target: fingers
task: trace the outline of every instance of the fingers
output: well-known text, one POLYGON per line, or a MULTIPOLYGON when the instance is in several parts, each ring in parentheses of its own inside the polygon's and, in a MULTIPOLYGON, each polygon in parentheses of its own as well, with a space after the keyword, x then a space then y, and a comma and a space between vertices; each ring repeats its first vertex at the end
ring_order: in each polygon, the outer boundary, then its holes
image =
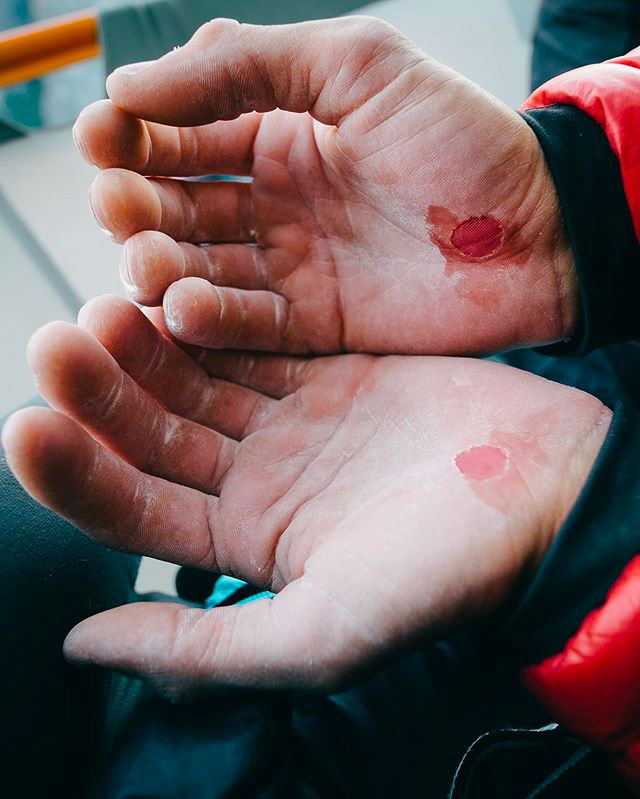
POLYGON ((163 304, 167 326, 172 335, 188 344, 221 349, 251 349, 271 351, 286 351, 297 347, 289 334, 289 302, 281 295, 267 291, 251 291, 215 286, 200 278, 187 278, 171 285, 165 293, 163 304))
POLYGON ((217 174, 250 175, 253 158, 253 145, 260 126, 261 114, 251 114, 234 121, 223 121, 207 127, 179 128, 143 122, 118 108, 108 99, 93 103, 82 111, 73 129, 74 138, 80 152, 87 161, 101 169, 120 168, 148 175, 167 176, 191 176, 217 174))
POLYGON ((250 433, 278 404, 262 394, 220 379, 212 379, 194 360, 160 332, 135 305, 121 298, 105 296, 94 299, 85 305, 79 316, 79 325, 97 339, 135 382, 171 412, 239 440, 250 433))
POLYGON ((173 283, 185 277, 200 277, 214 284, 250 290, 259 290, 268 288, 264 250, 258 247, 239 244, 224 244, 205 246, 196 246, 186 242, 178 242, 163 233, 152 231, 145 231, 132 236, 123 246, 120 265, 121 278, 133 300, 149 306, 160 304, 167 288, 173 283))
POLYGON ((140 603, 114 609, 85 620, 72 630, 65 641, 64 652, 69 659, 83 663, 93 663, 150 677, 156 685, 175 698, 188 693, 191 689, 230 686, 260 688, 299 688, 329 690, 343 682, 348 673, 348 663, 340 665, 331 661, 349 647, 344 642, 348 634, 344 629, 338 630, 326 610, 300 580, 290 584, 272 600, 265 599, 242 605, 208 610, 182 607, 176 604, 140 603), (323 632, 321 639, 317 633, 320 628, 323 632))
POLYGON ((380 20, 363 16, 276 26, 241 25, 233 20, 217 19, 201 27, 187 45, 169 53, 157 61, 130 65, 116 70, 107 80, 107 92, 117 106, 137 117, 171 125, 192 126, 225 119, 230 120, 250 111, 268 111, 277 108, 297 112, 308 112, 324 124, 335 125, 390 83, 416 60, 415 51, 398 31, 380 20))
MULTIPOLYGON (((277 399, 281 399, 295 392, 316 377, 330 365, 336 363, 336 359, 331 357, 320 358, 316 357, 310 358, 242 351, 228 351, 190 346, 174 339, 167 327, 162 308, 145 308, 141 311, 162 337, 177 341, 177 345, 190 355, 208 375, 227 381, 233 385, 247 387, 265 396, 277 399)), ((347 361, 356 357, 360 360, 368 356, 339 356, 340 360, 348 366, 347 361)))
POLYGON ((72 420, 53 410, 42 408, 28 408, 13 414, 3 428, 2 439, 9 465, 21 484, 37 501, 56 512, 100 542, 122 550, 155 556, 170 561, 218 570, 211 532, 217 519, 218 499, 186 487, 144 474, 105 449, 72 420))
POLYGON ((253 389, 269 396, 280 399, 297 391, 310 381, 325 365, 329 365, 334 359, 307 358, 246 352, 238 353, 210 350, 201 350, 197 357, 199 364, 210 374, 253 389))
POLYGON ((177 240, 194 242, 225 241, 249 242, 254 240, 256 225, 250 184, 241 182, 194 182, 163 179, 147 179, 133 172, 119 169, 114 169, 98 174, 90 189, 90 204, 100 226, 111 234, 116 242, 121 243, 134 234, 147 230, 160 231, 177 240))
POLYGON ((72 417, 109 448, 142 471, 211 493, 218 491, 235 455, 236 443, 217 432, 164 410, 126 374, 104 348, 89 334, 67 323, 57 322, 45 326, 35 333, 29 344, 28 357, 42 394, 53 407, 72 417))
MULTIPOLYGON (((189 354, 209 376, 225 380, 235 385, 251 388, 264 396, 281 399, 293 393, 310 381, 332 364, 339 362, 333 357, 303 357, 243 351, 227 351, 187 345, 173 337, 166 324, 165 316, 161 307, 141 308, 141 312, 156 329, 160 335, 175 342, 179 348, 189 354)), ((339 356, 339 360, 349 366, 348 362, 355 358, 362 359, 368 356, 339 356)))

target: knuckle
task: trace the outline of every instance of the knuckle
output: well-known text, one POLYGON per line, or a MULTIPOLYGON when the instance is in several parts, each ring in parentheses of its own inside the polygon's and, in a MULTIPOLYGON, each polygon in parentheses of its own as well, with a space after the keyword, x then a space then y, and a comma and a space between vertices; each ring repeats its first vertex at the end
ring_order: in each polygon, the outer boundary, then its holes
POLYGON ((218 42, 221 37, 232 32, 237 32, 241 26, 238 21, 226 18, 216 18, 206 22, 197 29, 193 37, 193 42, 201 45, 208 46, 218 42))
POLYGON ((363 53, 368 53, 372 54, 378 51, 381 45, 387 43, 392 47, 396 47, 406 40, 404 36, 391 24, 379 18, 364 16, 352 18, 356 21, 354 31, 357 45, 363 53))

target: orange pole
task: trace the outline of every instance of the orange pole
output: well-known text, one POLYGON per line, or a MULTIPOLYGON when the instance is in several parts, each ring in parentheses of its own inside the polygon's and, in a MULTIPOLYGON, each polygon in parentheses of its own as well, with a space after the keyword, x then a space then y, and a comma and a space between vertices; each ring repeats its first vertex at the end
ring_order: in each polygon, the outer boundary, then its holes
POLYGON ((79 13, 62 16, 45 21, 14 28, 0 33, 0 87, 11 85, 39 77, 51 71, 97 56, 100 51, 97 15, 91 9, 79 13))

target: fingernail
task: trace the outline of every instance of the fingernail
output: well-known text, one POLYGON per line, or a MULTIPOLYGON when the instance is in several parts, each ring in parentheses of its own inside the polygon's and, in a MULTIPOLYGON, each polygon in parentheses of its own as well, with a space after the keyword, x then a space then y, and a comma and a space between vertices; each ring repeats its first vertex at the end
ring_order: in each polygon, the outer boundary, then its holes
POLYGON ((104 222, 101 218, 94 205, 93 198, 92 197, 96 183, 102 176, 98 175, 89 188, 88 200, 90 209, 102 233, 106 235, 108 238, 113 240, 113 235, 107 228, 104 222))
POLYGON ((172 301, 171 292, 168 290, 165 294, 163 302, 163 306, 165 321, 171 332, 175 333, 179 333, 183 327, 179 312, 175 307, 172 301))
POLYGON ((137 293, 137 287, 134 283, 131 274, 129 250, 129 246, 125 243, 122 251, 122 255, 120 265, 120 277, 124 287, 128 294, 132 295, 137 293))
POLYGON ((155 63, 154 59, 148 61, 136 62, 119 67, 111 74, 115 75, 135 76, 155 63))

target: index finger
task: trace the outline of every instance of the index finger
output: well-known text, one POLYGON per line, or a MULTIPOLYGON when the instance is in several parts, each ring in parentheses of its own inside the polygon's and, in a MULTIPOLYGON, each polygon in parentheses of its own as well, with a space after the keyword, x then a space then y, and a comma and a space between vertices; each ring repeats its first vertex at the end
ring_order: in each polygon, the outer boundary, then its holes
POLYGON ((295 112, 308 112, 321 123, 335 125, 380 92, 416 61, 416 50, 396 29, 381 20, 364 16, 274 26, 249 25, 226 19, 216 19, 202 26, 185 46, 169 53, 156 61, 129 65, 118 69, 107 79, 107 92, 117 106, 140 118, 171 125, 200 125, 219 120, 230 120, 251 111, 270 111, 277 108, 295 112))
POLYGON ((261 114, 248 114, 237 120, 225 121, 202 127, 174 127, 141 120, 122 110, 109 100, 101 100, 90 105, 81 112, 74 126, 73 135, 78 149, 85 160, 101 169, 121 168, 147 175, 176 177, 217 174, 250 175, 253 159, 253 147, 262 119, 261 114))

